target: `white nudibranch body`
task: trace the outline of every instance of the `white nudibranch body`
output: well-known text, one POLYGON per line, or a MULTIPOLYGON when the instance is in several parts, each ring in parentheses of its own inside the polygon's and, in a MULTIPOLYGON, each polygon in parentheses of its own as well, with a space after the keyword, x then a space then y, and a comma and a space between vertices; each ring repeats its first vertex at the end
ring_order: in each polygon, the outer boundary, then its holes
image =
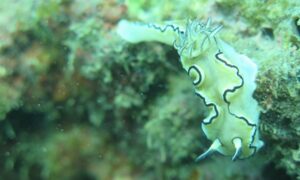
POLYGON ((132 43, 136 43, 144 41, 157 41, 174 46, 177 50, 183 67, 191 78, 195 87, 195 93, 202 99, 209 109, 209 115, 202 122, 202 129, 207 137, 213 142, 207 151, 197 157, 197 161, 205 158, 212 153, 216 151, 224 155, 232 156, 232 160, 247 158, 255 154, 258 149, 263 146, 263 142, 259 138, 258 128, 259 118, 259 107, 252 95, 256 87, 255 81, 257 70, 257 66, 247 56, 240 54, 232 47, 216 36, 217 32, 221 30, 221 26, 214 28, 210 28, 210 19, 206 23, 202 23, 197 20, 187 22, 185 26, 168 23, 163 25, 157 24, 151 24, 135 23, 122 20, 118 25, 117 30, 118 34, 124 39, 132 43))

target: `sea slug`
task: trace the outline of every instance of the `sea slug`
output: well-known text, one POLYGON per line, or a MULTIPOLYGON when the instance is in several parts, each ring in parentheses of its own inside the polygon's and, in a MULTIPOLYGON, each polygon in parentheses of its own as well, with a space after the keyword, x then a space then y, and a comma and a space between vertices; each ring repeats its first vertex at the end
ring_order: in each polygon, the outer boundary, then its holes
POLYGON ((259 139, 258 125, 259 121, 259 107, 252 95, 256 87, 255 81, 257 70, 257 66, 247 56, 240 54, 232 47, 217 37, 217 33, 221 30, 222 26, 212 28, 210 18, 206 23, 202 23, 198 20, 190 20, 184 25, 171 23, 157 24, 151 24, 132 22, 121 20, 118 25, 117 30, 118 34, 124 39, 132 43, 138 43, 144 41, 158 41, 169 45, 173 45, 178 52, 181 64, 191 78, 194 85, 196 95, 200 97, 209 108, 209 114, 201 123, 202 129, 207 137, 213 142, 207 151, 196 158, 197 161, 205 158, 212 153, 216 151, 224 155, 231 156, 233 161, 237 159, 244 159, 254 155, 257 150, 263 146, 263 142, 259 139))

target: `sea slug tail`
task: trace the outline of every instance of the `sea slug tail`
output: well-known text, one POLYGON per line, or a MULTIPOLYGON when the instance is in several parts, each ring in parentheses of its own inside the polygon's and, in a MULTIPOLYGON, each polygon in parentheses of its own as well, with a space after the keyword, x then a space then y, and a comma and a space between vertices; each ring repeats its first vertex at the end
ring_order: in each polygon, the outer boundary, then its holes
POLYGON ((122 38, 131 43, 137 43, 145 41, 156 41, 170 45, 174 45, 173 44, 175 40, 178 36, 178 34, 182 32, 181 28, 172 24, 167 24, 163 25, 157 24, 134 22, 130 22, 125 20, 122 20, 118 23, 117 28, 117 32, 122 38))

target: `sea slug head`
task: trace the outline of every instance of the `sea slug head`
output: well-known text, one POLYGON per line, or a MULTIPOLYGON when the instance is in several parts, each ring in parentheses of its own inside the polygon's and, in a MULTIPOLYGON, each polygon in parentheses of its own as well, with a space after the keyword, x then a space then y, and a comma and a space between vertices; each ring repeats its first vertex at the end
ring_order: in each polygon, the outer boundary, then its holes
POLYGON ((185 31, 180 32, 178 37, 174 42, 174 46, 177 50, 180 56, 185 56, 191 58, 199 56, 201 53, 205 52, 209 48, 212 43, 215 43, 214 37, 218 31, 219 32, 222 28, 222 26, 219 26, 215 28, 210 28, 211 21, 209 18, 206 23, 202 23, 198 20, 188 20, 187 22, 185 31))

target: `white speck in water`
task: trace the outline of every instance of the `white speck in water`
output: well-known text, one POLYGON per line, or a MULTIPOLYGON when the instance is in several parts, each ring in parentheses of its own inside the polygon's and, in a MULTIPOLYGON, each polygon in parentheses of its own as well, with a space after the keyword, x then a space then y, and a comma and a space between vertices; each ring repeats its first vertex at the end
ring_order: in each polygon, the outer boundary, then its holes
POLYGON ((43 147, 42 150, 43 152, 47 152, 47 148, 45 147, 43 147))

